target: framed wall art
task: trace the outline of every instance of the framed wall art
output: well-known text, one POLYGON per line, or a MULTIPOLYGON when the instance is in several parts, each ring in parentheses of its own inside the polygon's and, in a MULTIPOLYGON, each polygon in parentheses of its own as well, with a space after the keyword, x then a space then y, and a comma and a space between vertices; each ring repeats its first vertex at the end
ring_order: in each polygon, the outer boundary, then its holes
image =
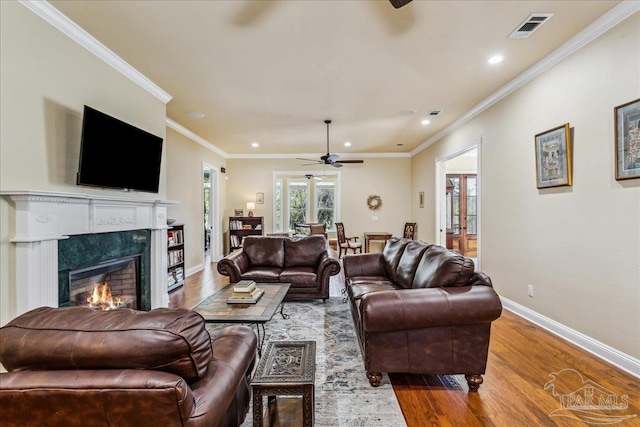
POLYGON ((640 98, 614 108, 615 134, 615 179, 619 180, 635 178, 640 178, 640 98))
POLYGON ((256 204, 264 204, 264 193, 260 192, 259 191, 256 195, 256 204))
POLYGON ((536 171, 537 188, 546 188, 572 185, 572 162, 571 153, 570 124, 565 124, 541 133, 535 135, 536 171))

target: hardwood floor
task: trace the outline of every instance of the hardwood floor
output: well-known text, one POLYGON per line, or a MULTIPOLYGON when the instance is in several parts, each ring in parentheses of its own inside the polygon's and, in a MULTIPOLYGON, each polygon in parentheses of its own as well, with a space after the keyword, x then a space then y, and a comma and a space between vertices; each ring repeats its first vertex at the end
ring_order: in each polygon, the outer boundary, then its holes
MULTIPOLYGON (((408 427, 510 426, 591 426, 599 424, 609 424, 622 427, 640 426, 640 380, 609 364, 504 309, 502 316, 493 323, 489 359, 484 381, 478 393, 469 393, 463 376, 429 376, 394 374, 389 376, 408 427), (559 395, 565 395, 565 400, 582 392, 584 386, 593 391, 593 405, 586 411, 601 417, 598 422, 594 417, 589 424, 577 418, 589 415, 583 411, 563 409, 559 395), (592 407, 602 401, 612 403, 609 410, 592 407), (544 386, 555 378, 554 387, 544 386), (549 416, 554 412, 566 416, 549 416), (553 395, 554 388, 558 395, 553 395)), ((210 264, 204 270, 188 277, 184 286, 170 293, 170 307, 192 308, 209 295, 228 284, 228 278, 217 273, 214 264, 210 264)))

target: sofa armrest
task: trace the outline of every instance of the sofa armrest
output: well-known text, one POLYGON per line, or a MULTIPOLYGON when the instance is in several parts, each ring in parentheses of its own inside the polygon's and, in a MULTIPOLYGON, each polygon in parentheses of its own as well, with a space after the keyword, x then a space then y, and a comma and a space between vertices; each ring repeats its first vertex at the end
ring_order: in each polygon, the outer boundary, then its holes
POLYGON ((230 282, 235 283, 241 280, 240 278, 242 274, 249 270, 250 266, 249 260, 243 249, 240 249, 226 256, 217 263, 217 269, 220 274, 230 277, 230 282))
POLYGON ((45 425, 62 425, 75 426, 86 425, 87 420, 97 421, 104 420, 103 424, 118 425, 154 426, 161 425, 184 425, 191 418, 196 406, 192 392, 185 380, 174 374, 158 371, 135 369, 19 371, 0 374, 0 418, 8 426, 45 425))
POLYGON ((356 254, 346 255, 342 258, 345 276, 345 280, 351 277, 364 276, 385 276, 386 274, 384 268, 383 257, 382 253, 365 253, 363 254, 356 254))
POLYGON ((393 290, 374 292, 364 295, 360 306, 362 322, 365 332, 380 332, 426 328, 431 327, 484 323, 491 322, 500 316, 502 309, 501 301, 493 288, 486 286, 466 286, 462 287, 432 288, 393 290))
POLYGON ((319 287, 319 293, 329 298, 329 287, 330 277, 339 273, 341 269, 339 261, 331 257, 329 248, 324 255, 322 255, 316 271, 317 283, 319 287))

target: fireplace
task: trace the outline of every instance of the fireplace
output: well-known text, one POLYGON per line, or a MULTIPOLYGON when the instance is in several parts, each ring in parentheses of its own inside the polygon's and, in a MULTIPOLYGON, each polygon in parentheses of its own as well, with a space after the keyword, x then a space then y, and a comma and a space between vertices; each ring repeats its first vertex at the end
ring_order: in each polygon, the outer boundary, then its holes
MULTIPOLYGON (((114 299, 120 298, 120 307, 125 307, 142 310, 149 310, 150 279, 149 274, 150 252, 150 232, 146 230, 134 230, 110 233, 86 234, 72 236, 58 242, 58 286, 59 306, 89 305, 87 299, 94 296, 94 292, 100 294, 108 290, 114 299)), ((106 304, 98 304, 96 308, 104 309, 106 304)))
POLYGON ((102 263, 69 271, 69 306, 88 306, 92 308, 104 310, 120 308, 127 308, 140 309, 138 302, 140 301, 140 277, 139 272, 140 256, 128 257, 110 260, 102 263))
POLYGON ((5 322, 36 307, 46 306, 53 307, 71 303, 69 280, 70 271, 113 260, 133 256, 139 256, 139 277, 140 297, 136 303, 141 310, 168 306, 169 298, 166 279, 167 265, 166 209, 178 203, 174 201, 111 196, 107 194, 66 193, 49 191, 14 190, 0 192, 0 196, 9 202, 9 229, 11 244, 8 255, 12 290, 8 296, 14 300, 13 310, 0 313, 5 322))

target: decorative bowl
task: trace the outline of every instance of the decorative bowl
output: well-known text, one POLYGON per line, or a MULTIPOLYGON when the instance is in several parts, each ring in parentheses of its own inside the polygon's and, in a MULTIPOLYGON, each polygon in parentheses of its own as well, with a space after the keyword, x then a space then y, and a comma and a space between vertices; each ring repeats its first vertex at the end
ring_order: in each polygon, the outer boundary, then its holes
POLYGON ((175 223, 176 219, 171 218, 167 218, 166 222, 168 226, 169 225, 173 225, 171 224, 175 223))

